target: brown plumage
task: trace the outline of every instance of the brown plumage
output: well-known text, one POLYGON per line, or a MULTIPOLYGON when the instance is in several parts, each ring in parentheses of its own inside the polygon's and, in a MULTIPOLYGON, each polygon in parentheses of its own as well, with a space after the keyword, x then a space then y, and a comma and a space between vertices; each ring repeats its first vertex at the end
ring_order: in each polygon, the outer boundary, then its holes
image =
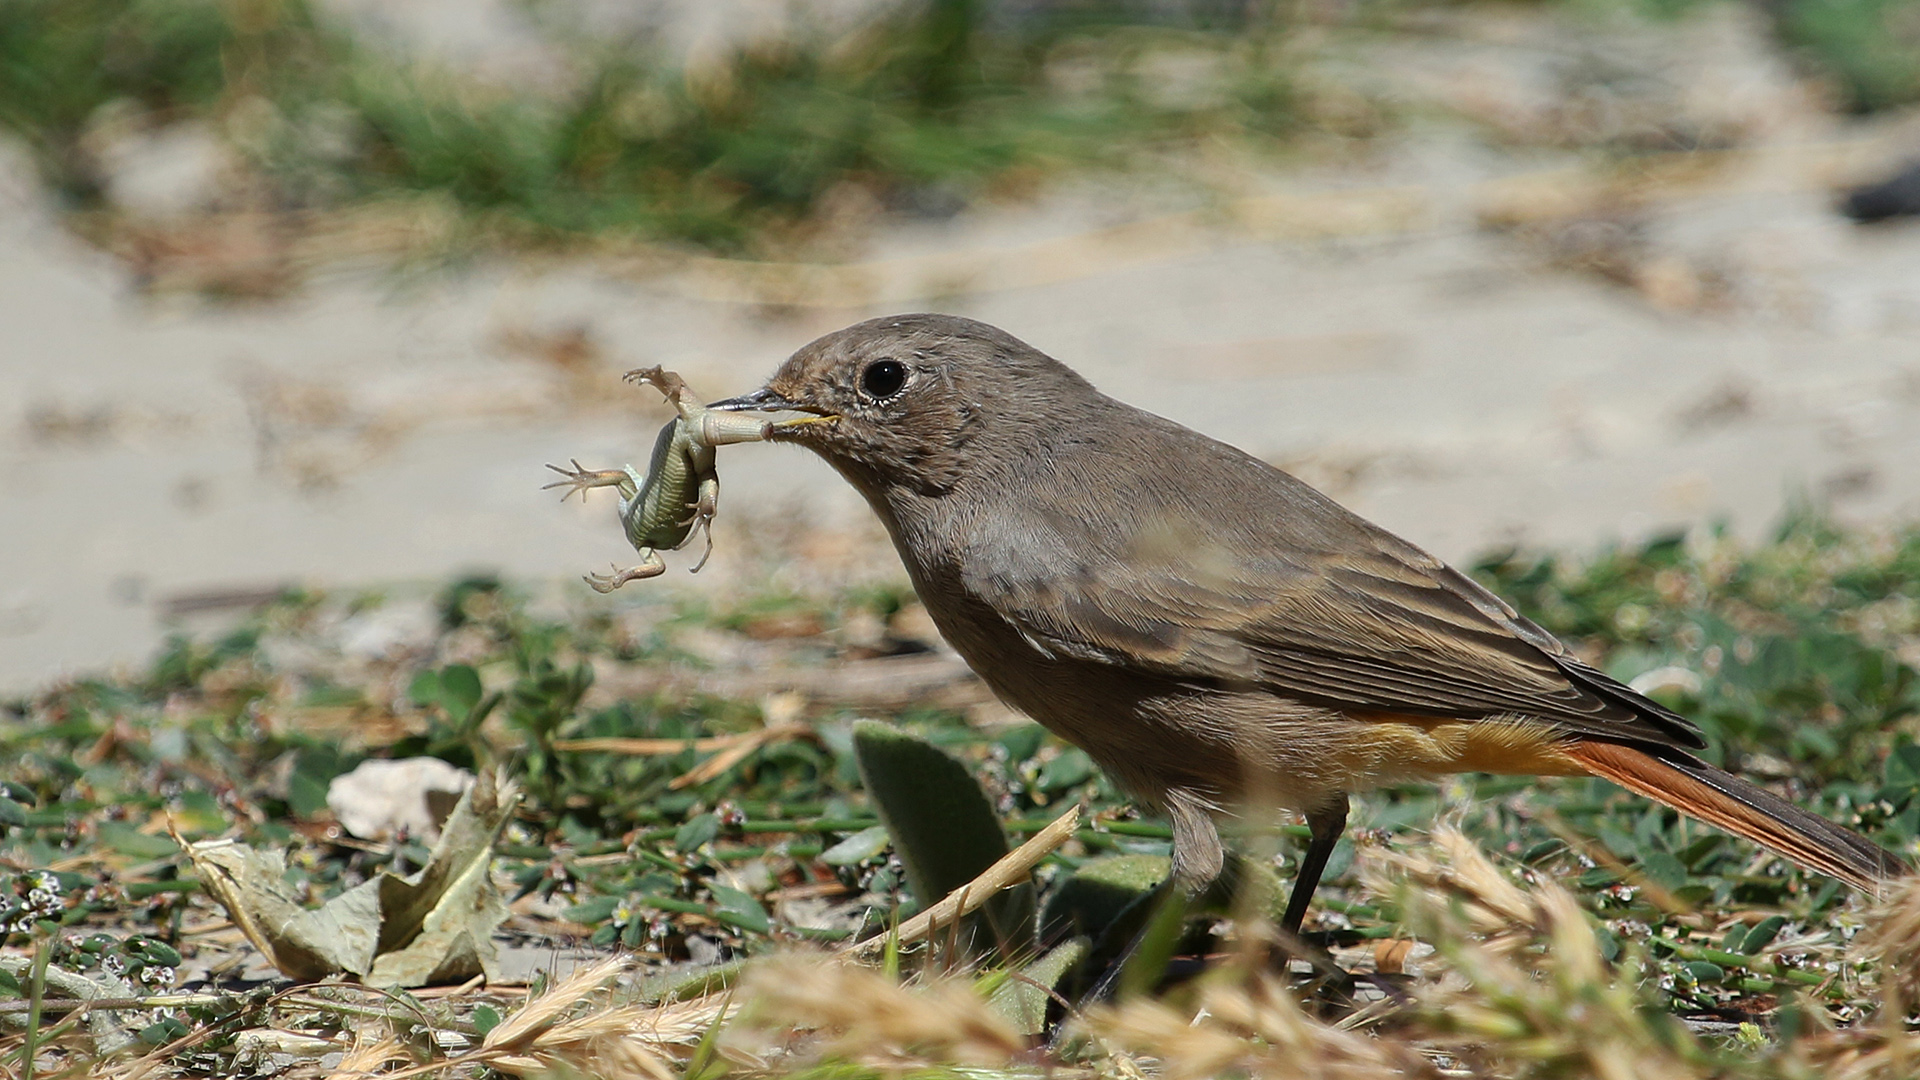
POLYGON ((911 315, 871 320, 824 337, 799 350, 761 390, 717 407, 797 409, 840 418, 778 436, 817 451, 861 492, 885 524, 921 598, 945 637, 1003 699, 1086 751, 1126 787, 1173 819, 1175 876, 1193 886, 1217 875, 1223 855, 1213 818, 1252 798, 1306 811, 1315 835, 1288 918, 1296 923, 1343 822, 1348 792, 1460 770, 1601 776, 1864 888, 1904 869, 1888 852, 1695 758, 1704 743, 1693 723, 1577 660, 1563 644, 1474 581, 1264 462, 1182 426, 1102 395, 1073 371, 996 328, 960 317, 911 315))

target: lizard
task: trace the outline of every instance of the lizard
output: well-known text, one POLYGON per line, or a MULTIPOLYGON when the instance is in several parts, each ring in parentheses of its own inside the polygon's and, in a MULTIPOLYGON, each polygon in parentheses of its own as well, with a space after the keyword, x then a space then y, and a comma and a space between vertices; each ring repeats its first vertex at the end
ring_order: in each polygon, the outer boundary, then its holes
POLYGON ((644 477, 630 465, 617 469, 589 470, 573 459, 571 469, 547 465, 563 477, 544 488, 566 487, 561 499, 599 487, 616 487, 620 496, 619 511, 626 537, 643 558, 638 566, 585 576, 588 585, 605 594, 629 582, 662 575, 667 567, 659 552, 683 548, 697 531, 706 535, 706 551, 691 572, 699 572, 713 549, 710 526, 717 508, 719 482, 715 466, 716 446, 765 440, 773 428, 797 421, 773 421, 705 409, 678 374, 657 366, 626 372, 625 381, 656 386, 679 414, 660 430, 644 477))

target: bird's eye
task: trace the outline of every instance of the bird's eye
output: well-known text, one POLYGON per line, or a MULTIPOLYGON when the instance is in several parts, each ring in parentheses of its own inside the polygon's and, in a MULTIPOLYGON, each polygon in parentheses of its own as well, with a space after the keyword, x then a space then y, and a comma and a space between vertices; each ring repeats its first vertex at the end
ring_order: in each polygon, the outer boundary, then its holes
POLYGON ((902 363, 888 358, 869 364, 864 370, 861 377, 861 388, 866 395, 877 400, 884 400, 900 392, 907 378, 907 369, 902 363))

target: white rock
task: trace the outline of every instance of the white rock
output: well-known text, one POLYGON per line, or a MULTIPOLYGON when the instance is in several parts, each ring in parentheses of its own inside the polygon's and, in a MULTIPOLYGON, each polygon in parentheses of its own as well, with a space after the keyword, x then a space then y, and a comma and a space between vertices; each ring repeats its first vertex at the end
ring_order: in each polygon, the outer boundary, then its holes
POLYGON ((364 660, 390 659, 417 648, 423 648, 432 642, 439 629, 439 615, 431 603, 421 600, 388 603, 353 616, 340 626, 340 650, 347 656, 364 660))
POLYGON ((423 757, 397 760, 368 760, 329 784, 327 803, 342 827, 354 837, 370 840, 388 839, 404 828, 411 836, 432 841, 438 838, 440 825, 460 796, 474 781, 474 774, 436 758, 423 757))
POLYGON ((232 155, 211 126, 191 121, 128 136, 111 142, 101 154, 108 197, 113 203, 139 216, 157 218, 173 217, 208 210, 218 196, 223 175, 231 166, 232 155))

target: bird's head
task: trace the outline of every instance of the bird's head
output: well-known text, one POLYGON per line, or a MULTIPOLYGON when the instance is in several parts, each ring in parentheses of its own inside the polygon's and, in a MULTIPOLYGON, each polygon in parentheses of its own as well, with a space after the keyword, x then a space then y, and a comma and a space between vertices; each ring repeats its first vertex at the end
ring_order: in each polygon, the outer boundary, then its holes
POLYGON ((760 390, 709 406, 726 410, 798 411, 819 419, 813 422, 786 422, 774 427, 773 440, 799 443, 813 449, 869 494, 897 485, 936 495, 979 472, 983 462, 1004 460, 1013 445, 1032 442, 1035 433, 1065 403, 1091 390, 1069 369, 1001 330, 967 318, 914 313, 869 320, 820 338, 798 350, 760 390))

